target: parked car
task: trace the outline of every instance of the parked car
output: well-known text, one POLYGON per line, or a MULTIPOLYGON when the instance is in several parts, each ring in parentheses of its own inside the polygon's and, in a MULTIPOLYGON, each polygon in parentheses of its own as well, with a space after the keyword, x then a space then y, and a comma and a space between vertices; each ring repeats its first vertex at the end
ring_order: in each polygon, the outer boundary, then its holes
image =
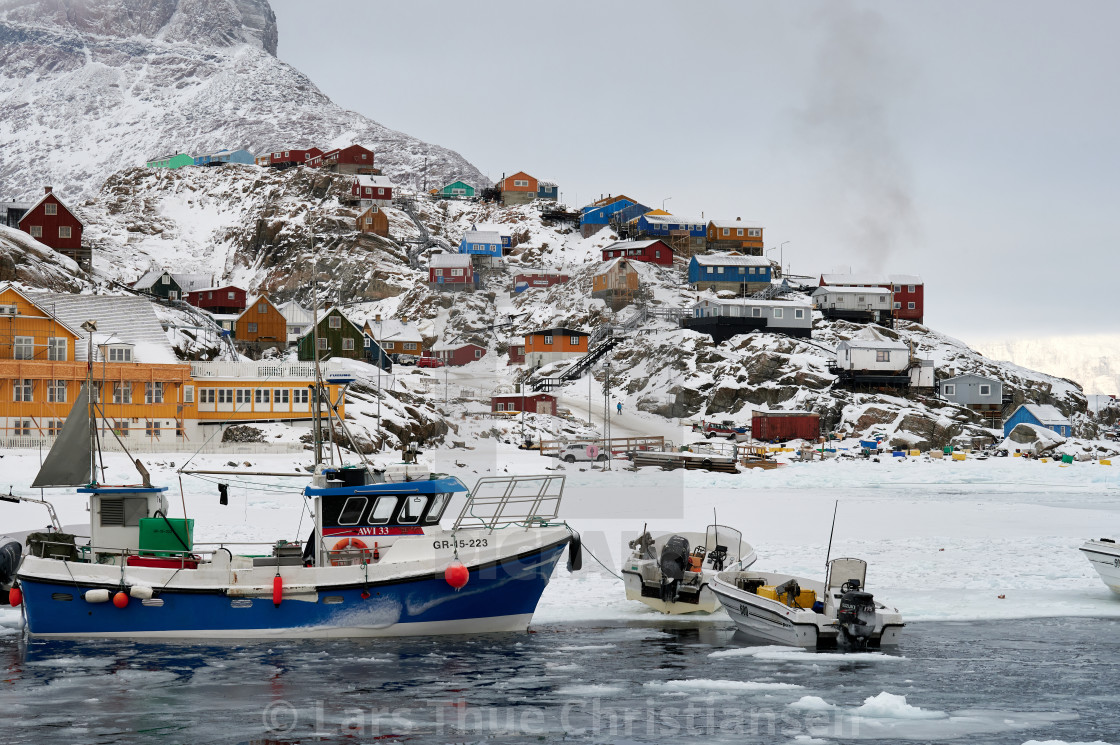
POLYGON ((421 358, 416 355, 408 354, 397 354, 392 357, 395 363, 405 366, 415 366, 421 358))
POLYGON ((564 446, 561 450, 559 455, 560 459, 568 463, 574 463, 578 461, 590 461, 603 462, 608 460, 608 453, 597 444, 593 443, 571 443, 564 446))
POLYGON ((444 367, 444 362, 438 358, 434 357, 420 357, 417 363, 416 363, 418 367, 427 368, 439 368, 444 367))
POLYGON ((700 422, 693 424, 692 431, 701 433, 708 439, 715 437, 724 437, 728 439, 743 440, 748 440, 750 437, 750 426, 737 426, 729 421, 724 421, 719 423, 701 420, 700 422))

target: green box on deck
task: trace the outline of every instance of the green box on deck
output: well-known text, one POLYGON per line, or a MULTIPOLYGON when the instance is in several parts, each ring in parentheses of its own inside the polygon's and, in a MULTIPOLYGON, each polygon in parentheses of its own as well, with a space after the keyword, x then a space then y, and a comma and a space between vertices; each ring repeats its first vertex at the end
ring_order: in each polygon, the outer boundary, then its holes
POLYGON ((193 550, 193 531, 194 519, 168 518, 156 517, 158 518, 140 518, 139 523, 139 548, 142 553, 157 556, 176 555, 193 550))

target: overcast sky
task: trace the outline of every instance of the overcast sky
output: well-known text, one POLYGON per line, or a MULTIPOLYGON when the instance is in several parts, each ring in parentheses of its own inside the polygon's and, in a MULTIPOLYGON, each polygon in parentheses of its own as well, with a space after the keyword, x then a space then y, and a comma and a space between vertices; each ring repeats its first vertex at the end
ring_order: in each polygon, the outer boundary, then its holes
POLYGON ((1120 219, 1119 3, 1107 2, 735 2, 398 2, 272 0, 279 24, 279 57, 304 72, 335 101, 389 126, 458 151, 492 178, 520 170, 558 181, 565 201, 578 206, 606 193, 621 193, 688 218, 741 218, 763 223, 767 246, 780 246, 790 273, 818 273, 835 269, 921 274, 927 283, 926 323, 969 341, 1117 329, 1118 224, 1120 219))

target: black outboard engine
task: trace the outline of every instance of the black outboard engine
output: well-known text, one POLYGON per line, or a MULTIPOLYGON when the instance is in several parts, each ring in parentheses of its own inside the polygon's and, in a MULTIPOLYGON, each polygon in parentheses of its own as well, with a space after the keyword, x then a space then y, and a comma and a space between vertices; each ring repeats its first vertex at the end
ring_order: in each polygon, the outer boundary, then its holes
POLYGON ((722 545, 717 544, 713 550, 708 554, 707 558, 714 571, 723 571, 725 567, 725 563, 727 559, 727 547, 722 545))
POLYGON ((662 574, 661 589, 661 599, 665 602, 675 602, 679 585, 689 564, 690 545, 687 539, 679 535, 673 535, 667 540, 662 549, 659 561, 659 567, 662 574))
POLYGON ((855 589, 847 590, 848 582, 841 588, 846 590, 841 598, 837 618, 845 639, 849 644, 861 648, 866 646, 876 626, 876 609, 872 594, 858 589, 859 584, 855 582, 855 589))
POLYGON ((0 589, 9 589, 13 583, 19 566, 22 553, 22 544, 8 536, 0 536, 0 589))

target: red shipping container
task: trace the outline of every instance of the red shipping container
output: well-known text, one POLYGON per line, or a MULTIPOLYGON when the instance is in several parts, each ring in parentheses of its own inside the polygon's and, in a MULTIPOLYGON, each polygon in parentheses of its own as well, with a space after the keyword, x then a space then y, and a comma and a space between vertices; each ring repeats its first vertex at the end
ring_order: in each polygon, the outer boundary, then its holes
POLYGON ((816 413, 797 411, 783 411, 779 412, 754 412, 752 416, 752 438, 762 441, 801 439, 815 441, 820 435, 820 415, 816 413))

